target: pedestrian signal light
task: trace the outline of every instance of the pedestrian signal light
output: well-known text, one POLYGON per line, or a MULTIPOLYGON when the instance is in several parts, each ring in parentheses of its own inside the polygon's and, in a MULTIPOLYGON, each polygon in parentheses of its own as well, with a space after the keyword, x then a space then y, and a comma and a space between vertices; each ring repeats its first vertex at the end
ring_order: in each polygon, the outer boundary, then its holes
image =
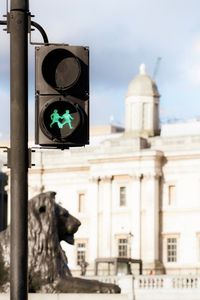
POLYGON ((36 47, 36 134, 36 144, 43 146, 61 148, 63 149, 71 147, 82 146, 89 143, 89 52, 88 48, 80 46, 56 45, 48 45, 46 46, 36 47))
POLYGON ((50 140, 54 139, 54 140, 59 142, 63 142, 67 141, 68 137, 79 127, 81 120, 81 112, 77 106, 65 99, 55 99, 53 98, 45 105, 41 111, 40 116, 40 120, 41 128, 45 136, 47 136, 50 140))

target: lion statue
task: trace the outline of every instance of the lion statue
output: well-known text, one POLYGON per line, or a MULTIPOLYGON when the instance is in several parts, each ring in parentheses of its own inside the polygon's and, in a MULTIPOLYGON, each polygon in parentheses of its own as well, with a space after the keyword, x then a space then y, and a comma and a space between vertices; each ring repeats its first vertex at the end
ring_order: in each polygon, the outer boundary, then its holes
MULTIPOLYGON (((59 242, 64 241, 70 244, 74 244, 74 235, 81 224, 79 220, 74 217, 65 209, 55 202, 55 198, 56 192, 49 192, 41 193, 30 200, 28 206, 28 242, 29 254, 28 261, 29 283, 29 292, 63 293, 120 293, 120 289, 117 285, 105 283, 95 280, 89 280, 77 277, 73 277, 68 266, 68 261, 64 251, 63 251, 59 242)), ((10 249, 10 226, 7 229, 0 233, 0 291, 5 292, 9 292, 9 271, 10 249)))

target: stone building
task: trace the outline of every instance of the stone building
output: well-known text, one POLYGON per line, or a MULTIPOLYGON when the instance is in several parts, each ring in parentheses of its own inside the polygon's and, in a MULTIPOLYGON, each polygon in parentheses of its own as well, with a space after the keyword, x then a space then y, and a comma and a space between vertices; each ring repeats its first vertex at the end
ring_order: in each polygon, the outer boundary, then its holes
POLYGON ((161 125, 159 119, 159 105, 160 95, 156 83, 146 74, 145 66, 141 65, 139 73, 130 83, 125 101, 125 128, 110 125, 92 128, 90 145, 85 147, 62 151, 58 150, 37 150, 33 156, 33 161, 36 165, 29 170, 29 189, 30 197, 42 191, 53 190, 57 192, 57 200, 82 222, 81 226, 75 237, 75 246, 63 245, 67 252, 70 267, 74 274, 80 274, 80 268, 79 263, 84 259, 89 263, 88 272, 94 273, 94 259, 104 257, 130 257, 143 260, 144 274, 161 274, 200 273, 200 122, 195 120, 190 122, 161 125))

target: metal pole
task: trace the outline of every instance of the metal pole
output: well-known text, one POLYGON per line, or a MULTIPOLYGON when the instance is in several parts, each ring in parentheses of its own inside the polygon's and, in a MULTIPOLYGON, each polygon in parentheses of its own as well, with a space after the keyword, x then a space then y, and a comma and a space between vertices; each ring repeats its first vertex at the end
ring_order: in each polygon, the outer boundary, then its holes
POLYGON ((11 0, 11 7, 9 20, 10 28, 10 58, 11 78, 10 82, 11 100, 11 132, 10 136, 11 144, 10 155, 11 177, 11 277, 10 279, 11 287, 10 300, 26 300, 28 297, 27 263, 28 259, 28 245, 27 230, 28 224, 27 220, 28 210, 28 0, 11 0))

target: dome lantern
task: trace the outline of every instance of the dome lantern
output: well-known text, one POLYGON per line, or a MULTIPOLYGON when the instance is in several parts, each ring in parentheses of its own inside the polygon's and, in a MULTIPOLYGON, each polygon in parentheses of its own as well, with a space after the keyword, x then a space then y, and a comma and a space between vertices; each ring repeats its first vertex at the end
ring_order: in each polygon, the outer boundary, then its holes
POLYGON ((126 106, 125 125, 126 131, 130 131, 135 132, 136 135, 144 136, 151 136, 158 135, 160 131, 159 116, 159 101, 160 95, 157 86, 155 82, 147 73, 145 64, 141 64, 139 68, 139 73, 129 84, 127 93, 126 98, 126 106))

